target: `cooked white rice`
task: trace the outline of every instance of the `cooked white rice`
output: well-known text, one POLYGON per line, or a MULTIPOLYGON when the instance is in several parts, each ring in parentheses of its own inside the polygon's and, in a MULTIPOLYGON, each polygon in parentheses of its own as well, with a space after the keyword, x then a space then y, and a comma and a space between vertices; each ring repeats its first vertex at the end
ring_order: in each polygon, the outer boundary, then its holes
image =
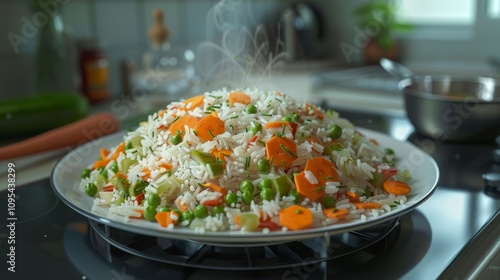
MULTIPOLYGON (((340 118, 336 112, 325 112, 319 108, 299 103, 288 96, 274 91, 263 91, 257 88, 240 90, 250 97, 250 104, 236 103, 232 105, 228 102, 229 95, 235 91, 224 88, 218 91, 204 93, 203 103, 196 107, 192 103, 174 102, 166 106, 165 110, 153 114, 135 130, 126 133, 123 140, 128 148, 106 164, 104 179, 101 170, 89 165, 90 177, 81 180, 82 191, 87 183, 94 183, 98 188, 94 208, 106 207, 111 215, 119 215, 125 218, 141 216, 135 210, 144 210, 147 203, 122 191, 116 185, 111 196, 101 189, 112 184, 110 179, 118 175, 110 169, 115 161, 128 186, 133 186, 145 178, 144 197, 152 193, 160 195, 161 201, 156 210, 164 206, 175 209, 181 204, 193 211, 197 205, 220 199, 224 214, 182 222, 176 215, 171 215, 171 220, 180 221, 174 228, 172 224, 167 229, 190 226, 199 234, 209 231, 246 230, 233 221, 242 213, 254 213, 264 220, 271 220, 282 231, 290 230, 280 224, 279 214, 282 209, 294 204, 294 197, 290 194, 297 188, 293 179, 295 173, 305 171, 305 177, 310 184, 320 184, 319 178, 305 168, 307 161, 314 158, 322 157, 335 165, 338 180, 328 180, 322 188, 325 194, 315 200, 302 196, 297 203, 309 209, 313 214, 314 220, 312 228, 355 220, 365 221, 404 206, 407 200, 406 196, 389 194, 379 185, 374 185, 372 180, 386 171, 395 169, 387 163, 387 152, 375 142, 362 136, 348 120, 340 118), (181 143, 174 145, 171 141, 173 136, 168 128, 180 117, 189 115, 199 119, 214 113, 224 124, 224 132, 213 136, 211 140, 202 141, 194 129, 185 125, 181 143), (283 165, 272 161, 270 172, 260 172, 258 164, 260 159, 274 160, 267 155, 266 143, 275 135, 292 140, 297 147, 293 162, 283 165), (261 199, 257 186, 264 178, 273 180, 285 174, 290 178, 291 193, 269 199, 261 199), (214 151, 226 151, 224 156, 223 172, 219 175, 212 174, 207 166, 196 161, 191 154, 193 150, 208 154, 214 151), (335 209, 348 209, 347 215, 339 219, 327 218, 322 212, 326 207, 323 197, 333 197, 335 209), (243 202, 239 183, 245 180, 251 180, 255 187, 254 198, 249 205, 243 202), (274 128, 265 128, 267 123, 280 121, 293 113, 298 115, 296 132, 291 125, 274 128), (223 193, 204 187, 209 181, 238 196, 238 202, 227 205, 223 193), (373 202, 381 204, 380 209, 357 209, 348 192, 357 194, 359 202, 373 202), (334 124, 343 128, 339 139, 331 139, 330 130, 334 124), (254 135, 251 127, 261 123, 263 129, 254 135), (256 113, 247 113, 246 109, 248 105, 256 106, 256 113), (133 163, 125 170, 125 161, 133 163), (335 149, 327 148, 335 142, 335 149)), ((400 173, 394 171, 389 179, 402 180, 400 173)), ((268 227, 253 229, 265 233, 271 232, 268 227)), ((209 203, 207 209, 209 214, 213 208, 209 203)), ((109 156, 115 152, 111 149, 109 156)))

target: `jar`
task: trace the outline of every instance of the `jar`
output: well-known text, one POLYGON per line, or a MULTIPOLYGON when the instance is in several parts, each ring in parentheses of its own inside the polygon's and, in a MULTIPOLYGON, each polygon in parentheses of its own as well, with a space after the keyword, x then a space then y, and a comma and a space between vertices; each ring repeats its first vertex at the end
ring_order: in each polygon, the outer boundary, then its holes
POLYGON ((88 99, 92 103, 106 99, 110 97, 109 84, 109 63, 98 42, 96 39, 91 38, 89 39, 80 40, 78 44, 80 51, 79 59, 80 71, 80 87, 81 91, 88 99))

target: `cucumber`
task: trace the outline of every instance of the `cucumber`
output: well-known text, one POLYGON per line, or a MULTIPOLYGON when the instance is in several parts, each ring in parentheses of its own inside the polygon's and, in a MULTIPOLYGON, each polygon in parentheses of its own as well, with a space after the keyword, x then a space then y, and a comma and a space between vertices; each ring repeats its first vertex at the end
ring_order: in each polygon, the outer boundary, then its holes
POLYGON ((0 138, 15 136, 29 136, 41 133, 86 117, 90 112, 90 105, 86 98, 80 94, 71 92, 61 92, 57 93, 47 93, 26 97, 0 100, 0 138))

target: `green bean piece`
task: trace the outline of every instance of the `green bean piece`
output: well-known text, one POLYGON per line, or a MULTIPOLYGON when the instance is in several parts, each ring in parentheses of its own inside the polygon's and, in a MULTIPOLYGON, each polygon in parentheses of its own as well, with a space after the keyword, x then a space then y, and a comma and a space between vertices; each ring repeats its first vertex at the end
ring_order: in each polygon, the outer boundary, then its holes
POLYGON ((243 192, 247 191, 253 194, 255 188, 251 180, 245 180, 240 183, 240 188, 241 192, 243 192))
POLYGON ((342 133, 342 128, 339 126, 335 124, 331 127, 329 136, 334 140, 340 138, 340 137, 342 133))
POLYGON ((86 168, 82 170, 81 174, 81 178, 84 178, 82 179, 90 177, 91 171, 90 169, 86 168))
POLYGON ((271 166, 269 160, 268 160, 264 158, 260 158, 257 163, 258 169, 260 172, 266 173, 270 171, 271 166))
POLYGON ((231 205, 234 203, 235 205, 238 201, 238 197, 236 193, 235 193, 230 192, 226 194, 225 199, 226 204, 230 206, 231 205))
POLYGON ((201 219, 206 218, 208 215, 208 211, 206 207, 207 206, 201 205, 203 204, 198 204, 195 208, 193 212, 195 217, 201 219))
POLYGON ((288 195, 292 185, 287 175, 283 175, 279 177, 274 179, 273 181, 273 185, 276 192, 279 193, 280 197, 288 195))
POLYGON ((93 183, 87 183, 84 188, 85 193, 90 196, 93 197, 96 195, 97 191, 97 186, 93 183))
POLYGON ((157 214, 156 207, 151 205, 150 205, 146 207, 143 214, 144 218, 149 221, 155 221, 155 215, 157 214))

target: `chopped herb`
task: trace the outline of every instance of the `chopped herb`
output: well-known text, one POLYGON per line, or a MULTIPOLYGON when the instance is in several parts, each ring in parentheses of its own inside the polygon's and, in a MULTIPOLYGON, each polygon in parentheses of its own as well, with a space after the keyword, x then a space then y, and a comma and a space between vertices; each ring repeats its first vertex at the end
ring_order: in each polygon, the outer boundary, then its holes
POLYGON ((231 130, 234 130, 234 126, 232 125, 230 125, 231 130))
POLYGON ((331 176, 324 177, 323 180, 329 180, 334 179, 334 177, 330 175, 331 176))
POLYGON ((326 187, 324 186, 320 186, 315 188, 314 187, 313 191, 320 191, 324 189, 326 187))
POLYGON ((277 98, 275 98, 275 100, 281 103, 283 102, 283 101, 277 98))
POLYGON ((235 119, 239 117, 238 115, 234 115, 236 116, 233 116, 229 119, 235 119))
POLYGON ((153 152, 153 150, 151 146, 150 145, 149 149, 151 152, 152 154, 153 152))
POLYGON ((282 133, 281 131, 282 135, 285 135, 285 131, 286 127, 285 125, 282 125, 282 133))
POLYGON ((281 149, 289 156, 294 156, 292 157, 298 158, 298 156, 294 153, 286 149, 286 147, 282 144, 280 144, 281 149))
POLYGON ((266 116, 270 117, 273 115, 269 113, 261 113, 262 116, 266 116))
POLYGON ((249 168, 250 164, 251 157, 249 156, 247 157, 245 157, 245 164, 244 169, 247 170, 249 168))
POLYGON ((270 164, 272 164, 274 159, 274 155, 272 156, 271 156, 270 160, 270 164))
POLYGON ((211 131, 212 130, 208 130, 208 132, 210 135, 213 140, 214 138, 215 137, 211 131))
POLYGON ((304 212, 300 209, 296 209, 295 212, 295 214, 301 214, 304 212))
POLYGON ((396 201, 394 201, 394 204, 399 205, 400 205, 400 202, 396 201))
POLYGON ((195 130, 193 130, 193 134, 197 136, 197 134, 195 130))
POLYGON ((180 117, 178 115, 172 122, 172 124, 177 121, 180 117))
POLYGON ((298 158, 298 155, 292 152, 293 151, 288 151, 290 155, 296 158, 298 158))

